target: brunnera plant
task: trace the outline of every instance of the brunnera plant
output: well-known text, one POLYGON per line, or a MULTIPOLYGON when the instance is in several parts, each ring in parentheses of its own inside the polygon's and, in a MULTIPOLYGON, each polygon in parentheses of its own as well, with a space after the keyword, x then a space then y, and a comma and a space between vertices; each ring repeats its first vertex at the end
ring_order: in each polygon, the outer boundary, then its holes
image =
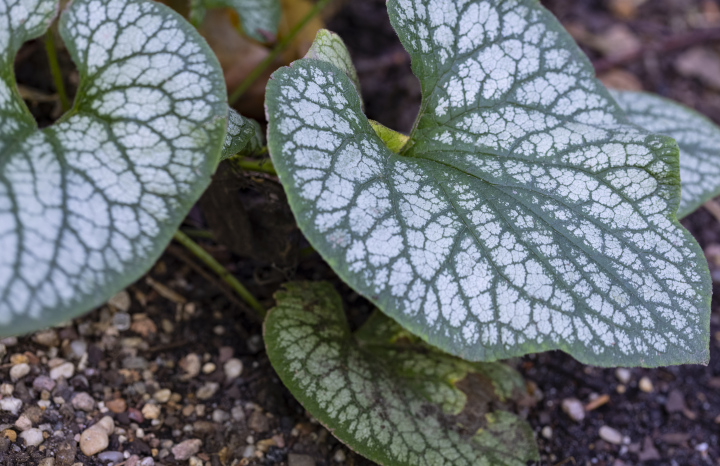
POLYGON ((189 23, 165 6, 149 0, 74 0, 60 17, 59 31, 82 77, 73 108, 55 124, 41 131, 18 93, 13 72, 13 58, 23 43, 46 32, 59 11, 58 0, 0 0, 0 251, 0 335, 23 333, 64 321, 92 309, 141 276, 153 265, 196 200, 208 185, 223 151, 253 150, 258 145, 257 124, 229 111, 222 71, 213 53, 189 23))
MULTIPOLYGON (((404 144, 387 144, 362 112, 360 98, 346 68, 332 61, 308 57, 276 72, 267 87, 268 143, 273 162, 303 233, 339 276, 406 329, 444 351, 468 360, 490 361, 559 348, 581 361, 600 366, 651 366, 708 362, 711 282, 702 250, 676 218, 681 193, 677 142, 633 124, 605 88, 595 78, 591 65, 559 23, 535 0, 389 0, 387 6, 392 24, 412 59, 412 67, 422 86, 422 105, 414 127, 404 144)), ((668 112, 694 118, 687 111, 633 95, 616 94, 634 122, 668 134, 668 112)), ((708 144, 680 130, 678 134, 695 160, 702 160, 708 144)), ((688 189, 687 206, 694 207, 718 187, 717 180, 704 190, 688 189)))

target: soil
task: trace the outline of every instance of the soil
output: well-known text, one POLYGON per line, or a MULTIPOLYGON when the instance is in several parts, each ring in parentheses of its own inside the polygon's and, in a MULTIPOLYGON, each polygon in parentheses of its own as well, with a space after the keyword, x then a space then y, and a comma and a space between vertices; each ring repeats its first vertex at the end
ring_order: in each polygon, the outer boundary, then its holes
MULTIPOLYGON (((47 437, 38 448, 12 438, 18 415, 0 411, 0 465, 35 465, 53 458, 56 466, 108 464, 109 455, 86 457, 76 445, 77 435, 106 415, 113 417, 116 427, 106 451, 131 464, 179 464, 177 445, 195 437, 203 442, 190 463, 217 466, 252 464, 306 466, 375 464, 346 449, 304 411, 278 380, 264 353, 259 320, 217 279, 177 246, 171 246, 151 272, 111 303, 63 327, 35 336, 3 340, 7 353, 0 358, 0 390, 4 396, 10 391, 24 403, 21 410, 47 437), (73 363, 74 374, 49 386, 44 378, 62 360, 73 363), (9 368, 21 359, 32 367, 29 374, 15 383, 10 380, 9 368), (234 357, 243 363, 242 375, 228 380, 223 365, 234 357), (75 397, 84 391, 95 401, 92 407, 79 408, 75 397), (171 390, 170 400, 154 399, 162 388, 171 390), (160 414, 152 412, 148 405, 160 406, 160 414)), ((622 371, 584 366, 560 351, 533 355, 515 361, 539 402, 525 413, 537 436, 543 464, 621 465, 720 465, 720 315, 717 298, 713 302, 711 354, 710 365, 622 371), (575 399, 589 408, 583 420, 574 421, 561 409, 564 401, 575 399), (616 429, 624 439, 619 446, 599 438, 602 427, 616 429)), ((188 217, 187 226, 202 229, 212 224, 219 239, 226 227, 212 219, 222 197, 243 204, 237 216, 256 220, 265 209, 274 213, 265 224, 233 233, 247 239, 244 245, 198 240, 266 305, 272 306, 272 295, 287 279, 330 280, 341 292, 353 326, 360 325, 372 307, 340 281, 318 255, 303 249, 307 244, 291 223, 280 188, 272 177, 225 170, 214 187, 220 195, 208 195, 188 217), (278 254, 261 253, 257 248, 282 251, 278 254)), ((720 93, 700 80, 678 74, 676 60, 688 47, 665 49, 658 45, 685 33, 720 25, 697 24, 698 15, 712 17, 720 2, 704 0, 603 1, 597 0, 548 0, 543 2, 572 32, 593 62, 605 68, 608 57, 591 45, 590 37, 601 37, 617 25, 625 25, 642 44, 642 54, 615 67, 646 90, 686 103, 720 124, 720 93), (610 5, 643 3, 633 18, 626 19, 610 5)), ((368 116, 396 130, 409 132, 420 104, 420 86, 410 69, 410 63, 387 19, 384 0, 346 1, 327 26, 344 37, 358 68, 368 116)), ((41 41, 25 44, 15 65, 18 83, 47 94, 54 92, 41 41)), ((720 222, 703 208, 683 221, 710 257, 712 270, 719 269, 720 222)), ((58 117, 57 102, 30 98, 29 105, 42 127, 58 117)), ((66 55, 60 54, 71 92, 78 80, 66 55)), ((697 40, 688 46, 712 48, 718 43, 697 40)))

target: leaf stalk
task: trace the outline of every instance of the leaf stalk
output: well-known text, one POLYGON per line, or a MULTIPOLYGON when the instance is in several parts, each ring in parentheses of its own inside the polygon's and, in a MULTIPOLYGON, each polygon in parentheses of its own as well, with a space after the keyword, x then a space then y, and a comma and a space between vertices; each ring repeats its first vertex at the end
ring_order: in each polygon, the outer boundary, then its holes
POLYGON ((233 275, 205 250, 182 231, 179 230, 174 233, 174 239, 181 244, 214 272, 226 283, 249 305, 256 311, 263 320, 268 312, 265 309, 259 302, 233 275))
POLYGON ((49 29, 45 35, 45 44, 46 52, 50 69, 56 90, 59 97, 63 113, 71 109, 70 104, 64 84, 61 68, 59 63, 53 30, 49 29))

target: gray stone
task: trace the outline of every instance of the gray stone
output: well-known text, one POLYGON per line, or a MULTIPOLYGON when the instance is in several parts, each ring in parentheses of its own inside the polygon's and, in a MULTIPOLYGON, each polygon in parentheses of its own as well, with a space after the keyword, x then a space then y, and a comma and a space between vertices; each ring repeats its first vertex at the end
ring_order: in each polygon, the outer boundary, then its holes
POLYGON ((174 446, 171 450, 176 460, 181 461, 189 460, 188 459, 198 453, 203 442, 199 439, 190 439, 182 442, 174 446))
POLYGON ((86 412, 91 412, 95 407, 95 401, 88 393, 84 392, 80 392, 75 395, 72 399, 72 404, 74 408, 79 409, 86 412))
POLYGON ((100 461, 105 461, 109 462, 118 463, 123 462, 125 458, 122 452, 114 451, 104 451, 100 453, 97 456, 100 461))

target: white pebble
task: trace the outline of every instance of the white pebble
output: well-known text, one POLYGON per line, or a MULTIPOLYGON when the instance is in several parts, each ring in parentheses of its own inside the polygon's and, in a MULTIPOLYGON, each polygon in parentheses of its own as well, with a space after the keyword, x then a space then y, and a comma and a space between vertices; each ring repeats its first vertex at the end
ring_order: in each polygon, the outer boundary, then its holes
POLYGON ((9 412, 13 414, 13 415, 17 415, 19 411, 23 404, 22 400, 12 397, 8 397, 0 399, 0 410, 9 412))
POLYGON ((574 398, 572 399, 566 399, 562 401, 562 410, 573 420, 577 422, 581 422, 585 417, 585 411, 584 407, 580 401, 574 398))
POLYGON ((623 437, 621 433, 614 429, 608 426, 602 426, 599 431, 599 436, 607 442, 612 444, 619 445, 623 443, 623 437))
POLYGON ((224 365, 224 369, 225 375, 228 381, 233 380, 241 375, 243 371, 243 365, 242 361, 236 358, 229 359, 224 365))
POLYGON ((14 366, 10 369, 10 375, 12 382, 16 382, 24 377, 29 374, 30 370, 30 366, 26 363, 21 363, 14 366))
POLYGON ((73 364, 70 362, 65 362, 50 370, 50 375, 51 379, 56 380, 62 378, 67 379, 71 378, 74 374, 75 369, 73 364))
POLYGON ((26 445, 31 446, 37 446, 43 443, 44 439, 43 434, 41 430, 37 428, 31 428, 21 433, 20 436, 24 440, 26 445))

